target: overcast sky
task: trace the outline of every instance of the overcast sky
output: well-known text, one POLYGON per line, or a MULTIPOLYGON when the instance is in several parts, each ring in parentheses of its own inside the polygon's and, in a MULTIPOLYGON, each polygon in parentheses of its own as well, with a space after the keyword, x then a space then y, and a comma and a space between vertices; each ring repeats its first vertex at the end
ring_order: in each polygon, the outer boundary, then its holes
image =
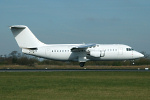
POLYGON ((128 45, 132 47, 139 52, 144 51, 150 54, 150 0, 0 0, 0 55, 7 54, 14 50, 21 51, 18 46, 11 32, 8 27, 12 25, 27 25, 30 29, 37 37, 40 40, 45 43, 51 44, 70 43, 88 43, 111 44, 124 44, 128 45))

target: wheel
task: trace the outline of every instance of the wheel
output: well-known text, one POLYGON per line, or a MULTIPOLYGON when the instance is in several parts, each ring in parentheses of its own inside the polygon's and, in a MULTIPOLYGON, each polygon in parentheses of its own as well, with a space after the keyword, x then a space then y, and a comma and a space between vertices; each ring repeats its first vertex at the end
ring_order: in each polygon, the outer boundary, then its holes
POLYGON ((131 60, 132 65, 136 64, 134 62, 134 60, 131 60))
POLYGON ((136 63, 133 62, 132 64, 134 65, 136 63))
POLYGON ((80 67, 84 67, 85 63, 86 62, 81 62, 79 63, 80 67))

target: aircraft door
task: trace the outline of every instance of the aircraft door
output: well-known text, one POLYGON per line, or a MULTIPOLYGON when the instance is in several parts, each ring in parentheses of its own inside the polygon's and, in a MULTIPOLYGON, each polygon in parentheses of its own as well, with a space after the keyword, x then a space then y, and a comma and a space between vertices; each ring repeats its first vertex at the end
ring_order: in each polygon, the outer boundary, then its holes
POLYGON ((50 57, 51 53, 52 52, 50 48, 46 48, 46 51, 45 52, 47 57, 50 57))
POLYGON ((123 53, 123 48, 119 48, 118 53, 120 55, 124 54, 123 53))

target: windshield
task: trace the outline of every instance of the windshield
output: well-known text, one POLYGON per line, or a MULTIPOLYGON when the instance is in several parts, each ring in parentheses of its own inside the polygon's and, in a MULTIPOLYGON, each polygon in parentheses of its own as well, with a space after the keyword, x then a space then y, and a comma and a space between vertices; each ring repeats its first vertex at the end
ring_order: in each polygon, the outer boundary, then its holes
POLYGON ((135 49, 130 48, 126 48, 127 51, 133 51, 135 49))

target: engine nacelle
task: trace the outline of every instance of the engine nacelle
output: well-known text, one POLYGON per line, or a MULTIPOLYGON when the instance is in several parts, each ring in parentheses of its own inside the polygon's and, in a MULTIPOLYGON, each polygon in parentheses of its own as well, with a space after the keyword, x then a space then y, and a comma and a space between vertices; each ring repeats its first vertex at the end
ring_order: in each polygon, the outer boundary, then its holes
POLYGON ((100 57, 101 53, 100 55, 100 51, 90 51, 90 56, 95 57, 100 57))

